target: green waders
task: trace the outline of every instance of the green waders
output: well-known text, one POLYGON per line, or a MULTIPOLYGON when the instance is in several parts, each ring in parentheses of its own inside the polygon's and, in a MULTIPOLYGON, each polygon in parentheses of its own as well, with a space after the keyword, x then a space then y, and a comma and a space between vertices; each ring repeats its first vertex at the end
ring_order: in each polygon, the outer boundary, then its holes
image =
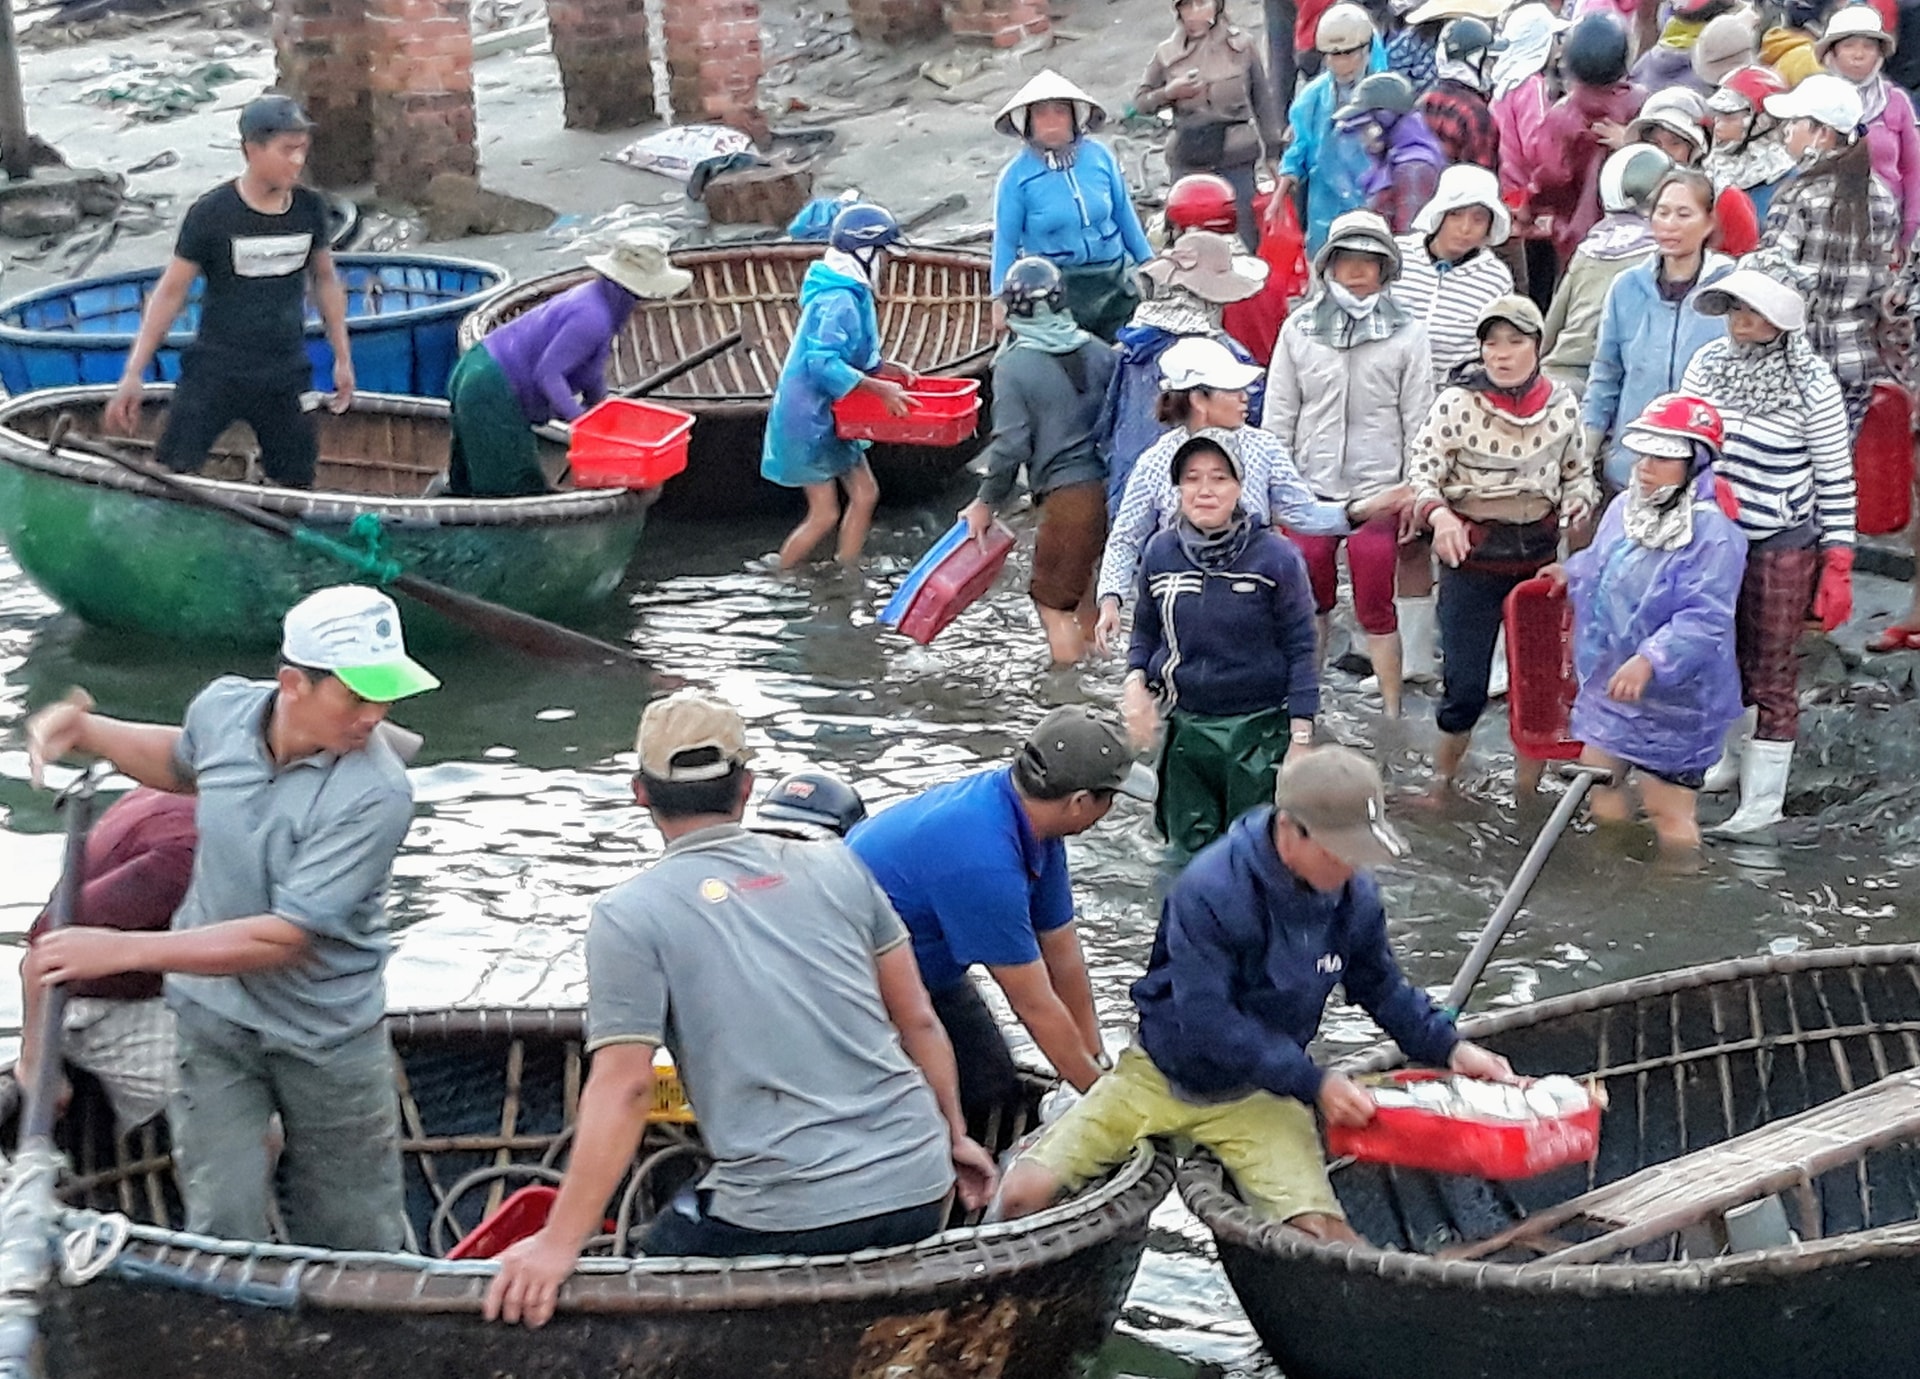
POLYGON ((1250 809, 1272 802, 1276 775, 1290 742, 1290 719, 1282 707, 1246 715, 1214 717, 1174 710, 1168 717, 1164 747, 1159 766, 1157 820, 1165 838, 1189 856, 1223 834, 1231 822, 1250 809))
POLYGON ((550 491, 539 462, 539 447, 507 376, 485 348, 477 344, 460 356, 449 378, 452 435, 449 470, 449 495, 457 497, 510 497, 539 495, 550 491))

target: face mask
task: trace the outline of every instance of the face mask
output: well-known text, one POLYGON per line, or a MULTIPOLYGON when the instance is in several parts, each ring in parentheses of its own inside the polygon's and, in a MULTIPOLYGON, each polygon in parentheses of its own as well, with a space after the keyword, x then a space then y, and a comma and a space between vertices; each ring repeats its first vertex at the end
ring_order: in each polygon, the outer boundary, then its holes
POLYGON ((1354 320, 1361 320, 1372 314, 1378 304, 1380 294, 1376 292, 1360 298, 1337 282, 1328 281, 1328 292, 1337 305, 1354 320))
POLYGON ((1660 485, 1651 489, 1646 487, 1644 480, 1636 476, 1636 483, 1639 487, 1642 499, 1647 506, 1664 510, 1685 485, 1679 484, 1660 485))

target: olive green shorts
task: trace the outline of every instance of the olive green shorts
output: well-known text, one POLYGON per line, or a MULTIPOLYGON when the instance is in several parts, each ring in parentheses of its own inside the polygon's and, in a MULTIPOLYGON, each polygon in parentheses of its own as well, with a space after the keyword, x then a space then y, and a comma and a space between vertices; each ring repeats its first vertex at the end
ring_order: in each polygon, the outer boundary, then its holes
POLYGON ((1100 1078, 1023 1156, 1054 1174, 1067 1190, 1076 1190, 1128 1159, 1139 1140, 1152 1137, 1180 1138, 1211 1150, 1232 1175, 1244 1200, 1262 1215, 1281 1222, 1310 1212, 1345 1218, 1329 1182, 1314 1113, 1301 1101, 1260 1092, 1219 1104, 1196 1104, 1179 1097, 1145 1053, 1136 1046, 1122 1053, 1113 1071, 1100 1078))

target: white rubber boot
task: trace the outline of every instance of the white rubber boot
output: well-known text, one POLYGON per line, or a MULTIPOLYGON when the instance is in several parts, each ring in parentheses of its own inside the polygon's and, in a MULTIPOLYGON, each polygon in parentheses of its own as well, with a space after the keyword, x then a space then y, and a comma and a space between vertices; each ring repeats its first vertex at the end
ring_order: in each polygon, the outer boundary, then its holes
POLYGON ((1701 793, 1719 793, 1733 788, 1740 781, 1740 764, 1745 747, 1750 742, 1757 727, 1757 708, 1749 707, 1740 718, 1728 730, 1720 758, 1707 772, 1701 793))
POLYGON ((1783 819, 1783 806, 1794 748, 1793 741, 1755 740, 1749 743, 1741 760, 1740 775, 1740 806, 1732 817, 1707 831, 1715 837, 1741 837, 1768 829, 1783 819))
POLYGON ((1503 628, 1497 636, 1491 661, 1488 685, 1488 695, 1491 700, 1503 698, 1509 693, 1509 671, 1505 633, 1503 628))
POLYGON ((1440 677, 1436 597, 1430 594, 1419 598, 1394 598, 1403 652, 1402 678, 1406 682, 1437 683, 1440 677))

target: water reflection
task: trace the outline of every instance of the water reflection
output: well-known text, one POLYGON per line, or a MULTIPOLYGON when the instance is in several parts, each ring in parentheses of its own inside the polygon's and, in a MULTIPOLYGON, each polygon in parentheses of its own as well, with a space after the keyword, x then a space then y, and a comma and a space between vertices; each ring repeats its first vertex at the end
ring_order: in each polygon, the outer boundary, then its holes
MULTIPOLYGON (((1111 703, 1119 677, 1111 670, 1050 676, 1019 569, 929 649, 878 631, 873 618, 896 578, 952 519, 950 506, 883 517, 868 575, 787 578, 749 568, 784 532, 780 522, 714 528, 656 523, 630 580, 626 633, 653 663, 727 694, 746 714, 762 784, 809 761, 832 765, 858 782, 873 806, 1005 757, 1046 708, 1066 698, 1111 703)), ((400 939, 389 982, 397 1005, 575 1003, 584 993, 577 941, 593 898, 659 851, 660 840, 630 803, 631 741, 645 686, 466 650, 426 657, 446 686, 397 715, 427 739, 413 776, 419 814, 396 869, 392 913, 400 939)), ((1525 1001, 1625 976, 1726 956, 1821 945, 1920 938, 1909 873, 1920 856, 1911 837, 1882 849, 1877 804, 1846 816, 1849 828, 1807 831, 1792 847, 1720 850, 1698 876, 1660 874, 1644 830, 1569 832, 1483 981, 1477 1007, 1525 1001)), ((19 727, 26 712, 83 683, 107 712, 169 720, 216 673, 266 674, 269 662, 86 631, 61 616, 0 556, 0 865, 11 879, 0 899, 0 935, 23 932, 51 885, 60 850, 49 796, 28 789, 19 727)), ((1485 774, 1469 798, 1435 809, 1394 806, 1416 849, 1416 865, 1384 879, 1395 939, 1415 981, 1444 987, 1550 809, 1551 799, 1514 801, 1491 726, 1473 760, 1485 774)), ((1197 1224, 1172 1200, 1156 1213, 1150 1249, 1106 1372, 1151 1375, 1260 1372, 1263 1362, 1197 1224)), ((1165 876, 1146 810, 1123 798, 1107 824, 1071 845, 1085 943, 1103 1022, 1128 1024, 1127 988, 1145 963, 1165 876)), ((1397 792, 1422 789, 1432 701, 1413 695, 1411 722, 1382 724, 1352 680, 1336 675, 1326 702, 1329 730, 1385 760, 1397 792)), ((1355 1047, 1374 1036, 1365 1017, 1337 1008, 1325 1026, 1330 1046, 1355 1047)), ((17 1017, 17 992, 0 979, 0 1023, 17 1017)))

